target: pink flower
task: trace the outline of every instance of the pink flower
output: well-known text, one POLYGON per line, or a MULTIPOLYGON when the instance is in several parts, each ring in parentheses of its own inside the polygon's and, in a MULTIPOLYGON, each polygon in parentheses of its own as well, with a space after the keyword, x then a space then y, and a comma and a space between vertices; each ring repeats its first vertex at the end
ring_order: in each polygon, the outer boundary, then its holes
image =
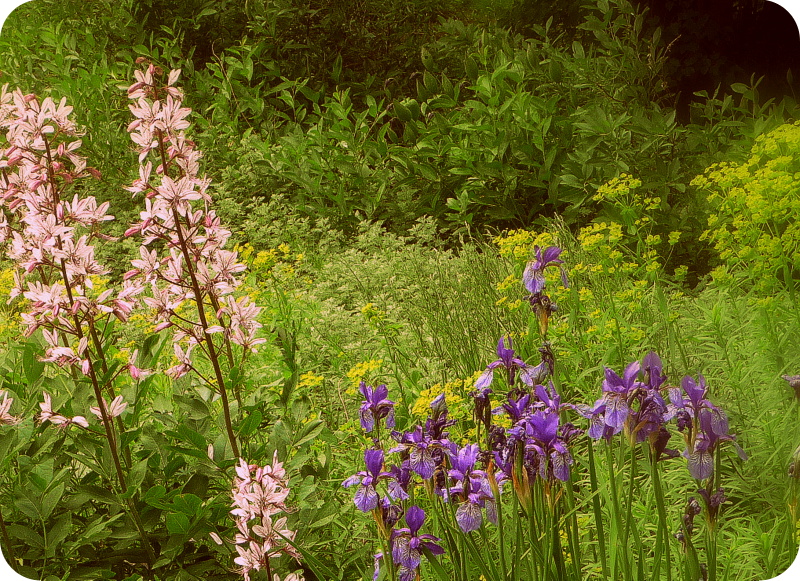
MULTIPOLYGON (((123 396, 119 395, 112 401, 110 405, 103 400, 102 404, 106 411, 107 416, 111 418, 119 416, 126 409, 128 404, 123 401, 123 396)), ((102 420, 102 413, 100 407, 96 407, 91 407, 89 411, 102 420)))
POLYGON ((150 371, 138 368, 135 364, 137 360, 138 356, 138 349, 133 351, 128 360, 127 368, 131 376, 135 380, 139 380, 153 373, 150 371))
POLYGON ((14 399, 9 397, 7 392, 3 390, 0 390, 0 394, 2 394, 2 401, 0 401, 0 425, 14 425, 20 422, 20 418, 10 415, 9 411, 14 399))
POLYGON ((67 418, 52 411, 52 404, 50 395, 43 391, 44 401, 39 404, 41 411, 38 418, 41 423, 47 421, 63 429, 67 428, 73 424, 86 428, 90 427, 84 416, 76 416, 72 418, 67 418))
MULTIPOLYGON (((264 466, 252 465, 240 458, 238 463, 232 489, 233 507, 231 514, 234 518, 237 529, 233 539, 238 555, 233 561, 241 567, 240 572, 246 580, 252 571, 265 568, 268 560, 286 554, 296 559, 300 558, 299 552, 286 540, 293 541, 297 532, 285 528, 287 517, 283 516, 274 521, 273 516, 281 512, 288 512, 285 502, 289 492, 285 479, 285 471, 275 452, 273 464, 264 466)), ((217 533, 210 533, 213 541, 222 545, 222 540, 217 533)))

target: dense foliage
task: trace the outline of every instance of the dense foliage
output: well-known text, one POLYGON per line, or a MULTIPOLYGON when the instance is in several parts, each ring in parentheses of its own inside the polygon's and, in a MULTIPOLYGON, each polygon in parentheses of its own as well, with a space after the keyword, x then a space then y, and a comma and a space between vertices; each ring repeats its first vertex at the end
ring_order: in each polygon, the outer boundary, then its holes
POLYGON ((550 579, 766 579, 786 569, 800 542, 800 434, 800 312, 796 177, 800 144, 794 99, 761 100, 758 80, 696 93, 687 122, 679 122, 667 76, 668 46, 647 14, 625 0, 537 5, 514 31, 503 24, 527 3, 415 2, 134 2, 33 0, 11 15, 0 38, 0 68, 7 86, 0 97, 1 287, 11 300, 0 309, 0 542, 7 560, 23 575, 47 579, 316 579, 550 579))

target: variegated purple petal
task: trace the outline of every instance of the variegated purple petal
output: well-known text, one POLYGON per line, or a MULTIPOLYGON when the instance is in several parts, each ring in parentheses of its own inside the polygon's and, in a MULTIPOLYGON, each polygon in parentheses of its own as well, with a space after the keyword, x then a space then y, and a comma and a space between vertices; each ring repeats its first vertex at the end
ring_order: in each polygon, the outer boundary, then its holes
POLYGON ((430 452, 426 449, 415 448, 410 451, 409 464, 411 469, 424 479, 429 479, 434 475, 435 464, 430 452))
POLYGON ((356 492, 354 496, 354 503, 358 509, 364 512, 369 512, 377 507, 379 502, 379 495, 373 486, 361 486, 356 492))
POLYGON ((495 501, 491 500, 487 500, 485 503, 486 513, 487 520, 493 524, 498 526, 498 520, 497 507, 495 501))
POLYGON ((388 482, 387 486, 388 492, 392 499, 397 500, 404 500, 409 498, 409 495, 397 481, 392 480, 388 482))
POLYGON ((626 400, 621 396, 613 397, 613 396, 608 398, 606 403, 605 418, 605 424, 617 430, 621 430, 628 416, 629 410, 626 400))
POLYGON ((479 529, 482 521, 481 511, 480 507, 470 502, 463 502, 456 511, 456 520, 461 530, 465 533, 479 529))
POLYGON ((361 484, 362 478, 365 473, 359 473, 351 476, 342 483, 342 487, 348 488, 356 484, 361 484))
POLYGON ((560 452, 554 451, 551 455, 554 477, 565 482, 569 480, 569 466, 573 463, 572 458, 568 451, 562 453, 560 452))
POLYGON ((416 568, 411 568, 401 565, 398 570, 399 577, 399 581, 415 581, 417 574, 416 568))
POLYGON ((492 384, 493 378, 493 369, 487 368, 476 381, 474 385, 475 389, 482 389, 487 387, 492 384))
POLYGON ((706 450, 697 450, 689 455, 688 462, 688 468, 691 475, 695 478, 701 480, 711 477, 713 473, 713 456, 706 450))
POLYGON ((374 415, 371 409, 363 405, 360 410, 360 421, 362 429, 367 433, 371 432, 374 428, 374 415))

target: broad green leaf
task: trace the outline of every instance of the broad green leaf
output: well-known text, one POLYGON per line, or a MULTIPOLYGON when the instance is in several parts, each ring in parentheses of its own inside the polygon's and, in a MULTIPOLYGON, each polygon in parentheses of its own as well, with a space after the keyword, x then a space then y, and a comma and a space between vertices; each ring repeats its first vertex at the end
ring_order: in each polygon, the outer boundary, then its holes
POLYGON ((64 482, 57 485, 44 496, 42 502, 42 508, 43 518, 46 519, 50 516, 64 493, 65 487, 64 482))
POLYGON ((11 524, 6 526, 6 530, 11 537, 19 539, 25 542, 28 546, 33 546, 39 549, 44 549, 44 541, 41 535, 30 528, 26 526, 18 524, 11 524))
POLYGON ((255 410, 239 425, 238 433, 242 436, 249 436, 257 430, 263 418, 262 412, 255 410))
POLYGON ((294 444, 296 448, 313 439, 320 433, 325 426, 322 420, 317 419, 311 421, 306 424, 299 438, 294 444))
POLYGON ((189 519, 185 514, 179 513, 170 513, 166 515, 166 524, 168 531, 172 534, 179 534, 184 535, 188 533, 189 527, 189 519))
POLYGON ((38 350, 34 343, 26 343, 23 352, 23 368, 28 384, 31 385, 37 381, 41 376, 43 372, 45 364, 38 359, 38 350))
POLYGON ((393 106, 395 113, 398 118, 403 121, 408 122, 412 120, 412 116, 410 111, 406 106, 399 102, 394 102, 393 106))

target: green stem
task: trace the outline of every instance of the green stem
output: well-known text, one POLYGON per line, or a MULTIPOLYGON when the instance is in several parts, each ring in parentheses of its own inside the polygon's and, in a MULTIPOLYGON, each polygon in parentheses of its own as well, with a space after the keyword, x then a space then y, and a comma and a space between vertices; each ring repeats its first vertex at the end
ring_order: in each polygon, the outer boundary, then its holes
POLYGON ((666 515, 663 493, 658 466, 656 459, 653 454, 651 461, 651 469, 659 521, 658 537, 661 541, 656 543, 656 551, 655 568, 653 574, 653 581, 659 580, 661 551, 663 550, 666 560, 666 581, 672 581, 670 538, 666 515))
MULTIPOLYGON (((631 527, 636 527, 632 517, 632 506, 634 498, 634 490, 637 464, 636 451, 636 445, 631 437, 630 450, 629 485, 626 512, 626 517, 623 541, 623 547, 629 547, 631 527)), ((638 540, 638 533, 633 536, 638 540)))
MULTIPOLYGON (((498 527, 498 549, 501 567, 504 579, 507 575, 508 571, 506 564, 505 541, 502 503, 502 499, 500 498, 499 489, 496 492, 493 488, 493 493, 495 497, 495 504, 497 513, 498 527)), ((492 482, 495 480, 492 476, 492 482)))
POLYGON ((613 560, 612 558, 613 573, 612 577, 616 580, 618 571, 618 560, 622 560, 622 566, 624 574, 624 580, 629 581, 631 580, 627 555, 627 549, 624 545, 619 546, 618 535, 624 530, 619 498, 615 468, 614 455, 612 445, 612 441, 608 441, 606 451, 612 500, 612 507, 614 514, 614 521, 615 525, 612 529, 612 548, 613 560))
POLYGON ((601 566, 604 579, 609 579, 609 574, 606 553, 605 538, 605 534, 598 490, 598 486, 593 447, 593 442, 589 438, 587 442, 589 466, 590 484, 592 495, 592 502, 598 539, 601 566))

